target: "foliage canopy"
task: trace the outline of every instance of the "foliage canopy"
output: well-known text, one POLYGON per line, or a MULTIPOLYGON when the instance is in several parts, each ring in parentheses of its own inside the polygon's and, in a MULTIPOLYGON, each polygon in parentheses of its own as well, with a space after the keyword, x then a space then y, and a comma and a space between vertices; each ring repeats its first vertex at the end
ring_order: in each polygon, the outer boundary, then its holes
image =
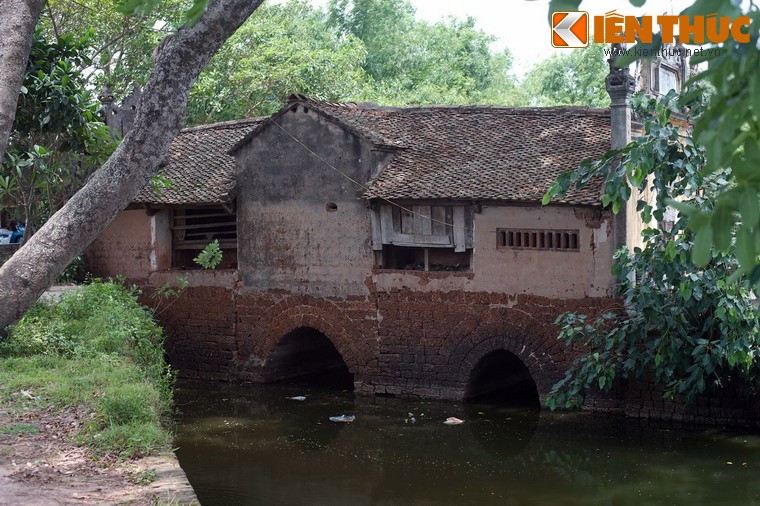
POLYGON ((645 133, 621 150, 608 153, 600 161, 586 161, 579 170, 563 174, 547 193, 545 202, 566 192, 571 186, 582 187, 594 180, 603 182, 603 202, 618 211, 632 196, 631 187, 636 188, 637 209, 643 221, 650 226, 643 231, 644 247, 628 251, 625 247, 617 252, 614 270, 625 304, 617 310, 592 318, 582 314, 564 313, 556 320, 561 329, 559 338, 585 351, 547 397, 550 408, 580 406, 588 388, 610 389, 615 379, 652 373, 656 382, 665 387, 666 395, 690 401, 697 395, 732 380, 746 388, 757 389, 760 366, 760 317, 750 298, 751 287, 747 276, 741 276, 736 251, 739 244, 731 241, 726 251, 713 251, 702 265, 695 265, 690 258, 701 236, 687 227, 688 216, 682 214, 672 217, 664 215, 669 204, 682 209, 695 207, 711 213, 716 197, 726 192, 730 185, 731 170, 706 172, 706 151, 681 131, 670 119, 685 109, 697 116, 703 112, 705 101, 702 94, 696 91, 679 99, 672 91, 659 102, 637 95, 631 103, 644 122, 645 133))
MULTIPOLYGON (((735 241, 740 273, 748 274, 753 285, 760 289, 760 70, 760 7, 754 2, 745 3, 734 0, 696 0, 681 14, 708 16, 715 14, 733 19, 743 14, 750 18, 750 43, 737 43, 732 38, 719 45, 719 51, 705 52, 691 59, 691 64, 707 63, 706 68, 698 72, 689 82, 704 82, 710 85, 712 92, 709 105, 696 121, 693 139, 706 149, 706 162, 701 170, 704 176, 731 169, 725 173, 731 184, 715 195, 713 205, 709 210, 692 206, 681 206, 681 212, 689 215, 689 227, 697 234, 692 251, 692 260, 702 267, 710 261, 712 248, 726 253, 735 241)), ((582 0, 550 0, 549 12, 578 10, 582 0)), ((617 58, 617 64, 622 67, 633 62, 636 57, 633 51, 617 58)), ((641 44, 653 54, 663 43, 656 36, 651 44, 641 44)), ((630 0, 631 5, 643 6, 647 0, 630 0)))
POLYGON ((86 178, 106 159, 116 145, 99 116, 99 105, 81 72, 91 61, 88 56, 89 32, 79 38, 68 34, 50 42, 39 29, 35 34, 19 98, 11 139, 0 172, 0 204, 12 218, 25 223, 29 231, 40 225, 77 191, 86 178))

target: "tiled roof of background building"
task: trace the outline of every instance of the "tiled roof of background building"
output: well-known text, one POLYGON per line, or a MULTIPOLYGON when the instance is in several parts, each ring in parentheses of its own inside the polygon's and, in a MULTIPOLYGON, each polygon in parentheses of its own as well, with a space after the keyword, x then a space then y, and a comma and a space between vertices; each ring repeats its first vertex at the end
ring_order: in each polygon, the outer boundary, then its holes
MULTIPOLYGON (((472 106, 382 107, 364 104, 334 104, 298 97, 290 102, 290 108, 302 103, 377 145, 399 151, 375 180, 368 183, 364 196, 368 198, 399 199, 468 199, 531 202, 540 201, 549 186, 561 172, 578 167, 584 159, 600 157, 610 149, 610 110, 581 107, 521 108, 472 106)), ((573 191, 558 201, 571 204, 600 205, 600 186, 591 184, 581 192, 573 191)))
POLYGON ((182 130, 173 141, 166 160, 157 173, 171 180, 174 188, 166 189, 157 197, 148 185, 142 189, 134 201, 135 203, 159 205, 215 205, 229 203, 234 196, 235 182, 235 172, 234 157, 228 154, 231 147, 267 118, 257 118, 193 127, 182 130))
MULTIPOLYGON (((585 158, 597 159, 610 149, 610 115, 608 110, 581 107, 521 108, 474 106, 381 107, 369 104, 333 104, 297 96, 274 118, 275 122, 284 112, 300 105, 308 107, 381 148, 397 151, 395 156, 373 181, 368 182, 364 197, 398 200, 411 199, 464 199, 539 202, 550 185, 561 172, 578 167, 585 158)), ((158 173, 172 180, 174 187, 156 196, 148 186, 142 189, 134 202, 153 205, 221 204, 230 202, 234 196, 235 180, 234 151, 268 126, 266 117, 189 128, 180 132, 172 144, 166 163, 158 173)), ((599 205, 600 186, 591 184, 581 191, 572 191, 564 198, 556 201, 570 204, 599 205)))

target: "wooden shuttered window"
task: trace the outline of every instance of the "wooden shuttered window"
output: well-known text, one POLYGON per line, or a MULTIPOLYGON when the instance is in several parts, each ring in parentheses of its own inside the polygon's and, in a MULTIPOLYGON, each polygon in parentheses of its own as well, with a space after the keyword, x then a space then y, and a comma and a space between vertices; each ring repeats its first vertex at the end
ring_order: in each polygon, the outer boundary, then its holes
POLYGON ((473 244, 473 220, 472 207, 468 205, 401 205, 381 204, 372 211, 372 247, 377 252, 376 265, 387 268, 411 270, 454 271, 470 269, 473 244))
POLYGON ((473 222, 471 206, 457 205, 407 205, 397 206, 383 203, 375 212, 376 216, 373 220, 373 246, 378 250, 382 249, 382 245, 437 248, 454 248, 455 252, 463 252, 473 246, 473 222))
POLYGON ((173 249, 178 250, 201 250, 213 240, 218 240, 222 249, 237 249, 237 218, 236 213, 230 213, 221 208, 199 208, 197 209, 179 209, 174 211, 172 221, 173 249))
POLYGON ((171 215, 170 224, 172 243, 172 267, 180 269, 200 269, 199 265, 193 260, 198 254, 203 249, 214 240, 218 240, 223 254, 219 269, 226 269, 237 268, 237 215, 220 207, 209 207, 207 208, 196 208, 174 209, 171 215))

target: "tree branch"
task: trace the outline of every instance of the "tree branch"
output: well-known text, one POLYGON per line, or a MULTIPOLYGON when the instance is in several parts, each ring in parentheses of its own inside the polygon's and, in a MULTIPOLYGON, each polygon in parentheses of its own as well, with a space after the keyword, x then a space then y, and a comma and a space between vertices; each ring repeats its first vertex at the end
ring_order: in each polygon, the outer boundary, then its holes
POLYGON ((212 0, 195 26, 184 26, 168 41, 158 55, 155 66, 143 90, 143 96, 138 106, 133 128, 105 164, 95 172, 86 185, 71 199, 10 259, 0 269, 0 329, 17 320, 78 254, 86 248, 143 187, 167 154, 170 144, 182 126, 189 92, 198 75, 218 49, 257 8, 263 0, 212 0))
POLYGON ((19 93, 31 47, 34 31, 42 8, 43 0, 0 0, 0 48, 0 163, 4 156, 13 126, 18 100, 19 93))

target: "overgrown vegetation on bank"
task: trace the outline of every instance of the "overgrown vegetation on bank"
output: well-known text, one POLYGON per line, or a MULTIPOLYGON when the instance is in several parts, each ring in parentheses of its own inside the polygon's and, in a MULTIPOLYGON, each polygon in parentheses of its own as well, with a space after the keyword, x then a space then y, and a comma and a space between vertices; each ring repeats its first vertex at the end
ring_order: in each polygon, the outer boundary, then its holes
POLYGON ((168 448, 172 437, 169 429, 172 404, 172 374, 164 359, 162 330, 154 321, 150 311, 139 304, 134 291, 117 282, 96 281, 64 296, 57 302, 47 304, 37 303, 10 331, 8 337, 0 341, 0 402, 13 412, 42 411, 49 408, 79 411, 89 420, 78 436, 78 441, 92 448, 97 456, 116 455, 124 458, 154 453, 168 448))

